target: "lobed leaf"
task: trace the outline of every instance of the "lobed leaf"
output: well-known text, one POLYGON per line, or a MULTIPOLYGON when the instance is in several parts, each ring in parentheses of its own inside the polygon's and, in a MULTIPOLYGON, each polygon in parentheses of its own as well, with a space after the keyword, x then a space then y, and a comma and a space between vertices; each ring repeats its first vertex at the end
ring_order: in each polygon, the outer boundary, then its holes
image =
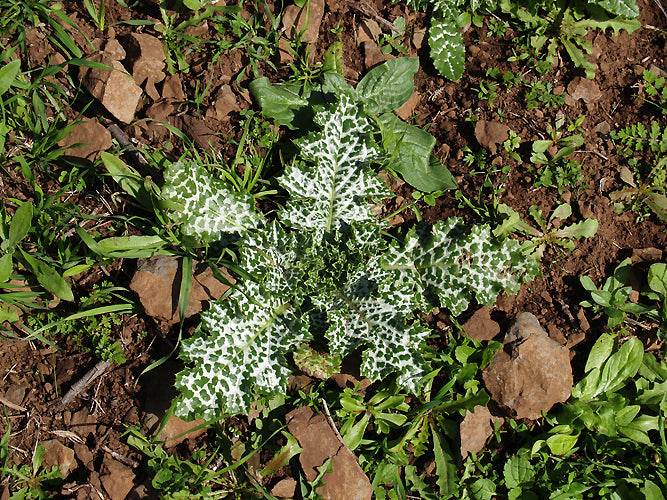
POLYGON ((295 228, 315 230, 318 234, 338 229, 344 224, 350 225, 353 221, 367 223, 376 221, 365 198, 383 198, 391 196, 391 192, 369 168, 369 163, 381 160, 380 152, 368 139, 372 129, 359 106, 348 94, 341 94, 338 104, 330 106, 316 115, 315 119, 321 128, 320 132, 310 134, 298 142, 303 157, 313 162, 312 166, 296 164, 287 167, 280 182, 292 195, 280 215, 281 219, 295 228))
POLYGON ((218 241, 222 233, 241 232, 257 227, 263 220, 255 211, 253 198, 247 194, 235 193, 228 189, 223 181, 214 177, 200 164, 179 160, 168 167, 165 173, 166 183, 161 192, 167 201, 178 205, 180 209, 169 212, 172 219, 182 224, 181 229, 184 235, 193 236, 205 241, 218 241))
POLYGON ((285 392, 288 374, 292 373, 283 355, 309 340, 308 325, 293 314, 289 306, 277 296, 262 289, 258 283, 247 281, 243 292, 235 290, 227 301, 210 302, 210 309, 202 314, 202 327, 205 333, 184 341, 181 357, 189 367, 177 375, 175 384, 184 396, 177 404, 175 414, 184 417, 202 416, 207 419, 218 417, 225 413, 248 413, 254 400, 253 394, 271 395, 285 392))
POLYGON ((450 80, 455 81, 459 80, 463 74, 465 63, 464 59, 465 55, 465 48, 462 36, 453 20, 444 18, 442 19, 433 19, 431 25, 429 32, 429 45, 431 50, 430 54, 435 68, 444 76, 450 80))

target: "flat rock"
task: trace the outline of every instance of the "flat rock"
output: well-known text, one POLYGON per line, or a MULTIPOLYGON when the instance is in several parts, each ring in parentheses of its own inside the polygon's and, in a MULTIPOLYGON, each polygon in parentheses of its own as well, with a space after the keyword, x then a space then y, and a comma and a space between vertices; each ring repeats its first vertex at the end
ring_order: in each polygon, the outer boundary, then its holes
MULTIPOLYGON (((138 295, 146 313, 157 320, 172 323, 178 322, 178 296, 180 288, 180 271, 182 264, 182 259, 177 257, 160 255, 146 259, 139 259, 137 268, 129 287, 138 295)), ((194 263, 193 268, 193 274, 190 297, 187 309, 188 317, 201 311, 204 302, 218 299, 227 291, 228 287, 216 279, 208 266, 201 263, 194 263)))
POLYGON ((109 472, 100 477, 101 484, 109 496, 111 500, 125 500, 127 496, 134 487, 135 474, 130 468, 112 459, 109 455, 105 455, 103 464, 109 472))
POLYGON ((201 149, 205 150, 215 158, 223 146, 221 141, 212 129, 211 129, 201 120, 193 116, 185 115, 182 118, 185 132, 195 143, 201 149))
POLYGON ((125 59, 126 55, 126 51, 118 41, 118 40, 114 38, 108 40, 104 47, 104 52, 108 55, 113 59, 117 61, 121 61, 125 59))
POLYGON ((395 111, 397 115, 404 120, 409 120, 414 113, 415 109, 420 102, 420 94, 417 92, 413 92, 412 96, 399 108, 395 111))
POLYGON ((372 494, 371 483, 357 462, 356 456, 340 443, 323 415, 315 415, 309 407, 301 407, 289 413, 286 417, 289 431, 298 441, 303 450, 299 456, 300 463, 306 477, 309 481, 313 481, 317 476, 318 472, 316 468, 322 465, 331 457, 332 471, 324 476, 323 480, 326 484, 318 488, 317 492, 324 500, 361 500, 370 499, 372 494))
POLYGON ((185 101, 185 93, 184 93, 180 77, 178 74, 168 76, 164 79, 162 87, 162 98, 167 99, 171 99, 177 101, 185 101))
POLYGON ((236 96, 229 85, 222 85, 215 94, 213 107, 214 107, 216 119, 219 121, 228 120, 232 112, 238 111, 241 109, 237 101, 236 96))
POLYGON ((497 152, 497 146, 509 138, 509 127, 501 122, 481 120, 476 123, 474 134, 476 139, 481 146, 490 150, 491 153, 495 155, 497 152))
POLYGON ((75 454, 73 450, 65 446, 56 439, 39 442, 45 448, 44 463, 47 467, 57 466, 60 470, 60 473, 63 478, 66 478, 72 470, 76 469, 77 464, 76 463, 75 454))
POLYGON ((154 99, 160 98, 154 88, 155 84, 161 82, 167 75, 162 71, 165 65, 165 56, 162 43, 159 39, 151 35, 144 33, 133 33, 123 39, 127 52, 126 63, 137 84, 141 85, 146 81, 146 90, 150 97, 154 99))
POLYGON ((515 418, 537 419, 541 417, 541 412, 550 410, 554 404, 565 401, 570 397, 573 379, 568 348, 551 339, 541 327, 536 317, 529 313, 520 313, 505 336, 503 350, 497 352, 493 360, 483 371, 483 379, 493 401, 515 418))
POLYGON ((467 411, 463 420, 460 425, 460 442, 461 440, 460 452, 463 460, 470 453, 477 453, 483 449, 488 438, 493 433, 495 421, 503 420, 498 417, 492 416, 487 407, 478 405, 473 410, 473 412, 467 411))
POLYGON ((74 125, 67 136, 57 144, 62 148, 69 148, 65 155, 92 161, 96 159, 100 153, 109 149, 112 145, 112 140, 111 135, 107 129, 95 119, 88 118, 84 118, 81 122, 74 125))
POLYGON ((361 44, 364 54, 364 63, 367 70, 381 63, 393 58, 393 56, 389 54, 383 54, 379 46, 373 41, 366 41, 361 44))
POLYGON ((302 8, 295 6, 288 6, 283 13, 282 20, 286 34, 291 38, 295 37, 305 29, 305 31, 301 39, 304 42, 312 44, 318 40, 321 23, 324 15, 325 0, 310 0, 308 5, 302 8))
POLYGON ((295 494, 297 483, 293 478, 285 478, 280 481, 272 488, 270 494, 278 498, 293 498, 295 494))
POLYGON ((580 77, 575 77, 568 85, 568 94, 575 100, 582 100, 586 103, 592 103, 599 99, 602 95, 598 85, 595 81, 580 77))
POLYGON ((104 64, 114 69, 81 67, 79 75, 82 84, 90 93, 95 98, 118 120, 125 123, 130 123, 134 118, 135 112, 142 94, 142 90, 136 83, 133 77, 129 75, 123 65, 106 54, 101 53, 90 57, 91 61, 104 64))
POLYGON ((632 249, 631 260, 632 264, 647 263, 651 263, 660 262, 662 259, 663 251, 657 248, 649 247, 648 248, 636 249, 632 249))
POLYGON ((472 314, 474 315, 462 325, 466 336, 480 341, 491 340, 500 332, 500 326, 490 318, 490 309, 488 306, 484 306, 472 314))
MULTIPOLYGON (((184 420, 172 414, 156 437, 157 440, 163 442, 165 447, 170 448, 178 445, 188 439, 193 439, 203 434, 207 431, 207 427, 197 428, 197 427, 206 423, 206 420, 196 419, 189 421, 184 420)), ((161 419, 157 415, 151 414, 147 414, 146 423, 156 431, 161 419)))

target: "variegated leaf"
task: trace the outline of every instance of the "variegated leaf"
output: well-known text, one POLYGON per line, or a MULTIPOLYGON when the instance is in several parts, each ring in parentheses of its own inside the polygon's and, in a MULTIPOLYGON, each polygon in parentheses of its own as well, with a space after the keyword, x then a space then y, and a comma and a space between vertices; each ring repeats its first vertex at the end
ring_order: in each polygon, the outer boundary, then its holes
POLYGON ((165 176, 166 182, 162 190, 163 197, 172 205, 177 206, 169 213, 173 220, 180 223, 183 234, 195 237, 204 241, 218 241, 223 233, 241 232, 258 226, 263 219, 255 212, 253 198, 249 195, 232 192, 223 181, 214 177, 201 165, 195 162, 187 162, 180 160, 168 166, 165 176))
POLYGON ((342 94, 338 103, 316 114, 315 119, 321 128, 320 132, 311 134, 298 142, 303 157, 314 163, 310 166, 295 164, 287 167, 280 181, 284 188, 290 192, 290 199, 279 217, 294 228, 313 229, 319 234, 339 229, 342 224, 350 224, 354 221, 362 223, 376 221, 367 198, 379 199, 391 196, 391 192, 369 168, 369 163, 382 159, 379 150, 369 142, 369 134, 372 129, 359 104, 346 94, 342 94))
POLYGON ((396 279, 411 280, 425 294, 434 293, 439 297, 440 305, 450 310, 456 316, 465 310, 474 295, 480 303, 491 305, 502 290, 512 294, 518 292, 522 278, 534 276, 537 271, 535 263, 523 255, 516 240, 508 239, 501 241, 494 238, 488 225, 478 225, 467 229, 457 217, 436 223, 431 232, 416 233, 412 230, 403 246, 395 245, 382 258, 382 268, 396 274, 396 279))
POLYGON ((435 68, 444 76, 450 80, 455 81, 459 80, 463 73, 465 65, 465 47, 463 41, 462 36, 453 19, 447 18, 436 19, 434 18, 431 23, 429 34, 429 45, 431 50, 430 54, 435 68))
POLYGON ((183 417, 199 416, 209 419, 228 413, 249 413, 255 394, 270 394, 285 393, 287 378, 291 372, 283 355, 310 339, 307 324, 293 315, 289 305, 284 303, 276 294, 265 292, 257 283, 245 282, 243 292, 237 290, 225 301, 212 302, 208 311, 202 314, 202 326, 203 334, 184 341, 181 356, 188 367, 177 375, 175 384, 183 396, 176 406, 176 414, 183 417))

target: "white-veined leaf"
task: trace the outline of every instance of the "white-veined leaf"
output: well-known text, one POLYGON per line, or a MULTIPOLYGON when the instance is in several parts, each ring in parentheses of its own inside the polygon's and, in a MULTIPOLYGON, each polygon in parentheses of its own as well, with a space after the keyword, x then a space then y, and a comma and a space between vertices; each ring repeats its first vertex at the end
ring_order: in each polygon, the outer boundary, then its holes
POLYGON ((450 80, 455 81, 459 80, 463 73, 465 65, 465 48, 461 34, 453 20, 447 19, 433 19, 431 25, 429 32, 429 39, 430 53, 435 68, 444 76, 450 80))

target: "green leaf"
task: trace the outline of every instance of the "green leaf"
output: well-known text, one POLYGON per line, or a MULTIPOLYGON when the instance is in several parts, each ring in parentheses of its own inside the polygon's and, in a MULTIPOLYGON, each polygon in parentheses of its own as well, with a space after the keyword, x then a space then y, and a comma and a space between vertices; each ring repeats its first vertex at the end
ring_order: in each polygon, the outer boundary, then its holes
POLYGON ((249 85, 249 90, 252 96, 257 102, 265 117, 275 120, 278 125, 285 125, 292 129, 295 128, 295 116, 299 110, 309 105, 308 101, 287 86, 277 85, 272 85, 266 76, 251 81, 249 85))
POLYGON ((16 77, 20 71, 21 62, 19 59, 15 59, 4 65, 0 70, 0 96, 7 92, 14 81, 16 77))
POLYGON ((411 97, 414 91, 414 76, 419 68, 419 58, 409 58, 403 57, 391 59, 370 70, 357 85, 356 89, 359 99, 364 103, 366 111, 371 114, 387 113, 399 108, 411 97))
POLYGON ((609 358, 603 367, 600 382, 599 393, 608 392, 613 392, 624 386, 627 381, 636 375, 642 363, 644 350, 641 341, 635 337, 630 337, 620 348, 620 349, 609 358))
POLYGON ((332 44, 327 50, 324 55, 322 70, 324 72, 333 72, 342 76, 344 72, 343 51, 343 47, 342 42, 338 41, 332 44))
POLYGON ((648 431, 654 430, 658 430, 658 417, 650 415, 640 415, 627 425, 619 426, 618 429, 619 433, 631 439, 635 442, 651 446, 652 444, 648 431))
POLYGON ((667 196, 659 193, 652 192, 648 196, 646 203, 662 221, 667 221, 667 196))
POLYGON ((217 418, 225 414, 248 413, 254 400, 253 392, 269 396, 286 392, 287 377, 291 373, 284 356, 297 346, 309 340, 308 324, 294 315, 289 306, 273 294, 267 292, 254 282, 246 281, 242 291, 236 288, 227 300, 211 302, 210 309, 201 315, 202 332, 183 342, 181 356, 187 367, 177 375, 175 385, 182 395, 176 406, 175 415, 190 418, 198 416, 208 419, 217 418))
POLYGON ((105 152, 101 152, 100 156, 107 170, 121 188, 128 194, 136 199, 146 207, 151 207, 150 196, 144 186, 143 179, 138 173, 119 158, 114 155, 105 152))
POLYGON ((496 494, 496 486, 494 482, 490 479, 486 478, 480 478, 470 485, 469 490, 471 495, 474 500, 491 500, 496 494))
POLYGON ((666 500, 662 492, 663 490, 656 484, 648 479, 644 481, 644 485, 642 489, 642 493, 645 500, 666 500))
POLYGON ((535 471, 529 460, 529 455, 526 453, 521 453, 510 457, 504 466, 503 471, 506 486, 508 489, 512 489, 524 486, 531 486, 535 476, 535 471))
POLYGON ((587 373, 596 368, 601 368, 612 353, 615 341, 613 336, 608 333, 602 333, 591 349, 584 370, 587 373))
POLYGON ((32 226, 33 210, 33 206, 31 202, 25 202, 20 206, 18 207, 12 219, 9 230, 8 241, 9 248, 13 248, 21 241, 25 238, 32 226))
POLYGON ((69 283, 60 276, 54 269, 44 262, 37 259, 28 253, 21 249, 21 253, 23 258, 32 270, 41 286, 48 291, 53 293, 57 297, 66 301, 73 301, 74 297, 69 283))
POLYGON ((447 498, 456 493, 458 484, 457 469, 453 455, 446 441, 442 440, 438 432, 433 425, 431 426, 433 441, 433 450, 435 458, 437 479, 436 483, 438 486, 440 495, 447 498))
POLYGON ((371 126, 356 102, 349 95, 341 94, 339 103, 317 113, 315 119, 321 128, 320 132, 310 134, 297 142, 304 158, 315 163, 312 167, 296 162, 288 166, 280 180, 281 185, 291 193, 290 199, 280 214, 281 219, 295 228, 315 229, 318 234, 338 229, 343 224, 350 224, 354 221, 364 223, 376 221, 367 198, 379 199, 391 196, 391 192, 369 168, 369 163, 380 159, 380 152, 370 142, 371 126))
POLYGON ((486 225, 467 227, 456 217, 437 223, 429 233, 410 230, 403 245, 394 244, 382 259, 381 264, 384 269, 395 274, 395 282, 411 282, 424 293, 438 294, 440 306, 448 308, 455 316, 466 310, 474 295, 480 303, 491 305, 502 290, 511 295, 517 293, 522 279, 532 278, 537 272, 535 262, 524 256, 517 241, 512 239, 498 240, 492 236, 490 227, 486 225))
POLYGON ((162 196, 180 209, 169 212, 172 219, 182 224, 181 230, 185 235, 194 236, 204 241, 218 241, 221 237, 221 233, 243 232, 256 227, 262 222, 262 217, 254 210, 254 199, 249 195, 231 191, 222 180, 214 177, 201 165, 195 162, 187 162, 180 160, 168 166, 165 175, 166 183, 162 190, 162 196))
POLYGON ((100 240, 96 243, 104 255, 111 257, 134 258, 147 258, 157 254, 162 249, 166 247, 169 243, 159 236, 137 235, 131 236, 113 237, 100 240))
POLYGON ((282 434, 286 439, 287 441, 268 463, 265 466, 259 474, 263 477, 275 473, 280 468, 287 465, 292 458, 302 452, 304 450, 299 446, 298 442, 294 436, 288 432, 282 430, 282 434))
POLYGON ((0 310, 0 324, 7 322, 11 324, 19 320, 19 315, 17 310, 10 309, 9 307, 2 307, 0 310))
POLYGON ((0 283, 4 283, 8 281, 11 276, 13 269, 13 264, 12 253, 8 253, 0 257, 0 283))
POLYGON ((430 54, 435 68, 445 77, 450 80, 455 81, 459 80, 463 73, 465 65, 465 48, 462 36, 456 25, 452 20, 446 19, 432 19, 429 34, 429 45, 431 50, 430 54))
POLYGON ((648 285, 651 290, 662 295, 667 295, 667 264, 663 263, 655 263, 650 266, 648 273, 648 285))
POLYGON ((370 422, 370 414, 365 413, 359 421, 354 423, 347 431, 343 436, 344 441, 353 452, 359 445, 360 445, 367 427, 370 422))
POLYGON ((635 18, 639 17, 639 9, 635 0, 594 0, 595 3, 609 12, 617 16, 631 18, 635 18))
POLYGON ((574 435, 568 434, 559 434, 551 436, 546 440, 546 444, 547 444, 551 452, 556 455, 563 455, 569 452, 576 444, 578 440, 579 435, 578 433, 574 435))
POLYGON ((591 238, 596 234, 598 227, 598 221, 595 219, 585 219, 585 220, 568 226, 552 233, 554 237, 581 238, 591 238))
POLYGON ((378 118, 382 126, 383 147, 391 157, 391 165, 394 170, 401 174, 405 181, 420 191, 429 192, 446 189, 454 189, 458 186, 451 173, 431 153, 436 141, 432 135, 415 126, 406 123, 392 113, 385 113, 378 118))

